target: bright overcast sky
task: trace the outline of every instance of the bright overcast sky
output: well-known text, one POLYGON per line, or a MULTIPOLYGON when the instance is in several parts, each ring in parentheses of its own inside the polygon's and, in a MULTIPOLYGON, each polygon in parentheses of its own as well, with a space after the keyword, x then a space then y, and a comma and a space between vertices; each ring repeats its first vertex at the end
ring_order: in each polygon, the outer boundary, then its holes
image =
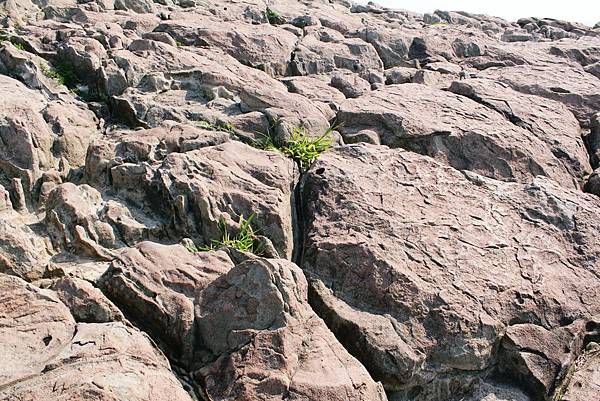
MULTIPOLYGON (((432 12, 437 9, 449 11, 463 11, 486 14, 501 17, 508 20, 515 21, 519 18, 532 16, 545 17, 581 22, 592 26, 600 21, 600 0, 490 0, 380 0, 375 2, 388 7, 400 8, 421 13, 432 12)), ((363 4, 368 1, 359 1, 363 4)))

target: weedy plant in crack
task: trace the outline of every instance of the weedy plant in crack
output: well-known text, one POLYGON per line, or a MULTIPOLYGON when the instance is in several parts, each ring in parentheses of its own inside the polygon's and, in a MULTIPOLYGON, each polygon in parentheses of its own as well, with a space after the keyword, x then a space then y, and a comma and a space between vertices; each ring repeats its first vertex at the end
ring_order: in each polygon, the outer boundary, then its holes
POLYGON ((267 7, 265 12, 264 13, 265 18, 268 23, 272 25, 281 25, 286 23, 285 19, 277 12, 273 10, 269 7, 267 7))
POLYGON ((51 67, 47 65, 42 63, 40 66, 41 72, 47 77, 55 80, 58 84, 63 85, 72 90, 76 89, 77 85, 81 82, 77 75, 73 69, 65 65, 58 65, 51 67))
POLYGON ((200 249, 202 251, 211 251, 222 248, 229 247, 240 251, 253 253, 259 256, 262 252, 262 246, 256 243, 256 236, 254 231, 251 226, 251 223, 255 216, 253 212, 246 220, 242 214, 239 219, 239 229, 237 233, 234 237, 231 237, 226 226, 225 221, 222 217, 218 223, 219 230, 221 231, 221 238, 212 240, 210 246, 205 246, 200 249))
POLYGON ((216 124, 206 121, 199 121, 195 124, 201 128, 214 131, 219 131, 226 132, 231 134, 235 134, 235 128, 232 124, 228 122, 224 122, 216 123, 216 124))
POLYGON ((26 51, 24 45, 19 42, 12 40, 11 41, 12 45, 18 50, 22 51, 26 51))
POLYGON ((305 127, 295 127, 292 132, 289 139, 281 146, 275 146, 270 135, 265 135, 265 139, 255 146, 264 150, 275 150, 279 151, 296 162, 301 172, 306 172, 318 157, 331 146, 333 139, 331 133, 337 127, 331 126, 320 136, 316 138, 310 137, 307 133, 305 127))

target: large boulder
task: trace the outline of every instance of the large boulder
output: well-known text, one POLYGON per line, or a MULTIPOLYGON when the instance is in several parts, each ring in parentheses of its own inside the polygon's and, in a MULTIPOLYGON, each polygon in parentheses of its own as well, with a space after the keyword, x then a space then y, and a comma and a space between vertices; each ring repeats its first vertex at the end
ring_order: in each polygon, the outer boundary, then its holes
POLYGON ((5 94, 0 101, 0 137, 5 145, 0 150, 0 183, 4 184, 14 177, 22 180, 28 201, 32 201, 34 185, 42 176, 43 172, 52 169, 58 169, 61 161, 72 167, 78 167, 83 165, 88 144, 98 134, 97 120, 93 113, 79 103, 70 103, 60 100, 49 101, 39 92, 30 89, 20 82, 0 74, 0 91, 5 94))
POLYGON ((143 242, 135 249, 126 250, 112 265, 99 282, 107 295, 123 308, 126 315, 134 316, 137 324, 150 330, 156 339, 167 348, 170 356, 185 366, 211 399, 276 400, 283 396, 309 400, 386 400, 383 389, 371 379, 364 367, 346 351, 307 304, 307 283, 301 270, 289 261, 236 255, 237 264, 223 251, 192 254, 181 245, 167 246, 143 242))
MULTIPOLYGON (((323 155, 304 178, 301 191, 304 238, 301 265, 311 280, 311 304, 342 342, 369 370, 376 380, 381 380, 393 399, 410 396, 415 400, 445 400, 452 393, 466 392, 480 377, 494 373, 527 383, 535 382, 540 364, 519 364, 517 369, 495 370, 498 361, 522 349, 526 352, 531 331, 513 329, 515 325, 538 325, 556 345, 543 350, 545 358, 556 366, 573 360, 582 349, 567 335, 552 334, 559 328, 573 324, 575 334, 579 323, 598 313, 600 285, 597 272, 600 250, 596 244, 599 203, 596 197, 563 188, 543 177, 531 178, 529 183, 509 183, 488 179, 468 171, 460 172, 421 155, 372 145, 355 145, 336 149, 323 155), (497 346, 509 334, 511 344, 521 344, 523 348, 497 346)), ((548 389, 562 378, 550 368, 545 374, 550 375, 548 389)), ((537 397, 544 397, 544 387, 523 387, 537 397)))
POLYGON ((109 268, 98 281, 99 286, 106 295, 117 304, 134 323, 150 333, 169 353, 169 357, 189 363, 193 356, 195 344, 194 337, 194 309, 193 300, 195 296, 217 278, 232 268, 233 264, 224 251, 194 254, 181 245, 163 245, 143 241, 134 248, 125 249, 111 264, 109 268))
MULTIPOLYGON (((212 240, 221 238, 219 222, 222 218, 232 234, 239 226, 240 217, 247 219, 253 214, 252 227, 259 234, 269 238, 281 257, 291 257, 294 238, 292 227, 292 213, 294 202, 293 189, 299 173, 293 161, 278 152, 262 151, 236 141, 226 142, 213 146, 210 139, 205 147, 187 145, 184 139, 179 145, 157 140, 156 136, 161 130, 147 130, 145 142, 143 134, 124 141, 119 145, 99 141, 91 148, 88 157, 90 162, 85 174, 101 182, 110 182, 109 189, 121 198, 139 206, 132 211, 147 210, 145 217, 138 220, 129 218, 131 227, 136 221, 153 223, 127 242, 132 245, 140 240, 156 238, 178 242, 183 238, 190 238, 199 245, 210 245, 212 240), (188 151, 169 153, 169 150, 181 150, 181 146, 189 146, 188 151)), ((126 227, 121 229, 120 215, 105 213, 103 218, 122 233, 132 231, 126 227)), ((205 140, 199 137, 198 145, 205 140)))

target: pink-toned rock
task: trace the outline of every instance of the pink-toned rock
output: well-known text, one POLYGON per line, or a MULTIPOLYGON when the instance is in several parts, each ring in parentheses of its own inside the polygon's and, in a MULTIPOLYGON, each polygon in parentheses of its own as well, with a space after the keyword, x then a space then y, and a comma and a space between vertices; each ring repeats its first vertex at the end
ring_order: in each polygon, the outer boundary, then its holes
MULTIPOLYGON (((492 372, 503 352, 496 347, 510 325, 525 324, 540 326, 549 331, 598 313, 600 284, 596 270, 600 255, 594 239, 597 235, 598 198, 572 190, 568 190, 538 176, 529 183, 506 183, 446 167, 427 157, 379 146, 355 145, 336 149, 322 156, 302 182, 304 247, 301 264, 312 281, 311 304, 342 342, 396 398, 412 395, 415 400, 444 400, 452 393, 467 392, 478 376, 492 372)), ((548 357, 554 361, 572 360, 581 350, 575 346, 568 348, 550 347, 548 357)), ((561 380, 548 371, 553 380, 561 380)))
POLYGON ((582 144, 573 135, 555 131, 542 138, 532 135, 529 131, 514 124, 506 117, 496 111, 465 97, 419 84, 389 85, 357 99, 350 99, 341 105, 338 115, 342 135, 347 142, 360 142, 366 136, 373 138, 371 132, 377 133, 374 142, 393 147, 399 147, 431 156, 460 170, 467 170, 501 180, 526 182, 538 175, 548 176, 568 188, 578 187, 576 177, 552 151, 553 146, 547 143, 565 138, 580 155, 581 151, 573 146, 582 144))
POLYGON ((121 401, 166 400, 191 401, 190 397, 170 370, 168 361, 146 336, 137 330, 119 323, 95 324, 75 323, 67 308, 52 291, 39 289, 15 277, 0 274, 0 330, 3 340, 0 347, 3 362, 0 367, 0 398, 14 400, 34 400, 47 401, 92 399, 106 401, 121 401))

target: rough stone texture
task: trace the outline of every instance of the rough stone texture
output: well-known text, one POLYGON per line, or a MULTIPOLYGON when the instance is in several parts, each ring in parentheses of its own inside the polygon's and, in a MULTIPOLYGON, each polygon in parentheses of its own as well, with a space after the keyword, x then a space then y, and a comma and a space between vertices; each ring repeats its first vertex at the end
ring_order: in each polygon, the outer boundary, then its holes
POLYGON ((600 390, 600 348, 597 344, 589 351, 584 354, 577 362, 576 370, 570 380, 569 386, 566 390, 564 395, 563 400, 567 401, 586 400, 591 400, 599 394, 600 390))
POLYGON ((38 289, 18 278, 0 274, 0 330, 3 340, 0 346, 3 359, 0 369, 0 398, 15 400, 67 400, 90 399, 111 401, 120 400, 192 400, 169 369, 169 363, 146 336, 134 329, 119 323, 97 324, 76 324, 68 309, 51 291, 38 289))
POLYGON ((294 58, 291 63, 293 72, 298 75, 305 75, 327 73, 339 68, 349 70, 356 73, 371 69, 383 70, 383 65, 373 46, 359 39, 346 39, 338 32, 325 28, 321 28, 305 36, 299 43, 294 53, 294 58))
POLYGON ((567 108, 574 113, 582 126, 587 126, 591 117, 600 107, 600 80, 583 70, 580 66, 554 64, 556 65, 520 65, 503 68, 491 68, 482 73, 483 76, 492 78, 507 84, 516 90, 525 93, 555 100, 565 104, 567 108))
MULTIPOLYGON (((0 376, 0 399, 200 400, 405 401, 555 401, 559 399, 594 401, 598 388, 598 295, 598 196, 600 192, 600 30, 576 22, 530 16, 515 22, 469 12, 437 10, 424 15, 370 3, 344 0, 9 0, 0 2, 0 278, 0 318, 19 320, 0 325, 3 337, 0 376), (333 149, 306 173, 280 151, 298 131, 316 139, 332 127, 333 149), (208 253, 197 252, 225 234, 236 236, 241 220, 254 214, 251 227, 263 251, 259 259, 230 248, 208 253)), ((294 151, 311 153, 311 144, 302 139, 294 151)))
POLYGON ((196 19, 191 21, 169 21, 162 23, 155 30, 168 33, 181 44, 195 46, 212 46, 222 49, 243 64, 262 69, 275 75, 285 75, 289 67, 290 58, 298 39, 296 35, 283 29, 269 24, 253 25, 236 22, 225 23, 221 21, 196 19))
POLYGON ((204 290, 196 300, 195 305, 198 336, 206 349, 219 358, 198 371, 196 375, 205 385, 207 393, 218 399, 224 398, 278 400, 284 393, 291 399, 324 400, 386 400, 385 395, 380 385, 373 383, 367 372, 339 343, 321 320, 316 316, 307 303, 307 284, 301 269, 287 261, 258 259, 242 262, 204 290))
POLYGON ((123 316, 119 309, 103 295, 101 291, 93 286, 90 282, 73 277, 65 276, 57 280, 51 287, 57 294, 60 300, 66 305, 77 322, 92 323, 104 323, 124 320, 123 316))
MULTIPOLYGON (((477 375, 492 371, 504 353, 496 348, 510 325, 529 324, 553 330, 569 322, 595 314, 600 307, 594 300, 600 290, 600 280, 596 269, 600 253, 595 244, 598 200, 591 196, 564 189, 546 179, 536 178, 527 184, 507 183, 486 179, 470 172, 460 172, 413 153, 378 146, 356 145, 336 149, 320 159, 303 181, 304 249, 301 265, 313 281, 311 303, 345 345, 389 391, 429 400, 445 399, 454 391, 465 391, 477 375)), ((551 348, 549 358, 560 360, 564 348, 551 348)), ((574 346, 564 350, 572 360, 581 350, 574 346)))
POLYGON ((11 210, 0 212, 0 272, 14 275, 29 280, 33 280, 41 278, 46 275, 48 264, 53 254, 53 248, 50 242, 43 233, 37 232, 36 221, 11 210))
POLYGON ((577 121, 564 105, 557 102, 531 95, 523 95, 516 92, 506 85, 499 82, 477 79, 455 81, 450 87, 450 91, 470 98, 502 114, 512 123, 525 129, 546 144, 554 155, 564 163, 572 176, 581 178, 590 172, 589 156, 581 138, 580 128, 577 121))
POLYGON ((194 376, 212 399, 281 399, 282 394, 314 400, 326 399, 337 400, 385 400, 383 389, 372 381, 365 369, 347 353, 307 304, 307 284, 302 272, 298 267, 284 260, 250 259, 235 266, 225 251, 192 254, 181 245, 166 246, 143 242, 137 248, 126 250, 111 266, 100 280, 103 290, 139 325, 148 329, 169 350, 170 356, 195 370, 194 376))
MULTIPOLYGON (((211 240, 220 238, 221 234, 217 224, 222 217, 229 229, 237 228, 240 215, 248 218, 254 212, 253 226, 258 232, 271 238, 277 252, 285 258, 291 255, 293 239, 292 224, 293 188, 298 172, 292 161, 275 152, 260 151, 239 142, 227 142, 214 146, 190 146, 190 150, 184 153, 168 153, 168 148, 163 151, 163 159, 149 166, 148 157, 154 155, 151 137, 149 145, 135 141, 127 142, 127 149, 120 148, 117 154, 102 154, 102 147, 92 150, 95 155, 88 155, 90 159, 95 159, 88 174, 92 177, 100 176, 98 169, 104 169, 106 165, 114 165, 109 170, 112 190, 117 192, 119 197, 132 200, 136 204, 145 203, 151 212, 145 214, 160 220, 154 231, 161 232, 160 236, 177 241, 185 237, 191 238, 199 244, 210 244, 211 240), (129 154, 129 162, 122 163, 121 154, 129 154), (100 161, 105 156, 107 161, 100 161)), ((116 215, 111 224, 118 227, 116 215)), ((187 148, 185 140, 182 146, 187 148)))
POLYGON ((203 290, 210 283, 233 267, 232 263, 224 252, 192 254, 181 245, 166 246, 148 242, 143 242, 136 247, 128 249, 119 256, 99 280, 100 287, 125 313, 134 322, 150 332, 157 340, 164 344, 177 359, 189 361, 193 356, 194 346, 194 311, 193 300, 197 293, 203 290))
MULTIPOLYGON (((342 104, 338 116, 338 122, 342 124, 341 132, 347 142, 363 141, 366 136, 373 142, 395 147, 400 147, 435 157, 460 170, 468 170, 497 179, 506 180, 528 181, 532 176, 545 175, 554 179, 566 187, 577 187, 577 182, 560 159, 554 155, 545 141, 533 135, 529 131, 514 124, 501 114, 467 98, 418 84, 392 85, 357 99, 349 100, 342 104)), ((574 137, 569 142, 579 144, 574 137)))

